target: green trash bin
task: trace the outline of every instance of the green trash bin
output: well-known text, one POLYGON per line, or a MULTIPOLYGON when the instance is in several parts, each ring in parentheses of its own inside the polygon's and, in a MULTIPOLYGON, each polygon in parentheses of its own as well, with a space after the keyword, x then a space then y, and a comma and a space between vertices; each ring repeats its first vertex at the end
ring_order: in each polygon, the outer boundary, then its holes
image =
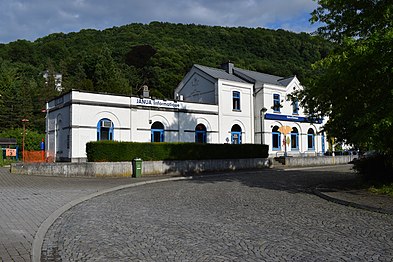
POLYGON ((141 177, 142 173, 142 161, 143 163, 142 159, 139 158, 135 158, 133 161, 133 175, 131 176, 136 177, 141 177))

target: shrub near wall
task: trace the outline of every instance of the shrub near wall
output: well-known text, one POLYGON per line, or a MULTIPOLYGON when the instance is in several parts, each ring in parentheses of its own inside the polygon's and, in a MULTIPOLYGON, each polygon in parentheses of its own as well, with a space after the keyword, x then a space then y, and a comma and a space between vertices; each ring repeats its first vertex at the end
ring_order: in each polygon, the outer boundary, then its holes
POLYGON ((145 143, 127 142, 105 141, 100 141, 98 142, 89 142, 86 146, 87 157, 89 162, 108 162, 131 161, 135 158, 140 158, 145 161, 168 160, 192 160, 215 159, 234 159, 257 158, 268 158, 268 145, 252 144, 243 144, 239 145, 227 144, 208 144, 186 143, 145 143))

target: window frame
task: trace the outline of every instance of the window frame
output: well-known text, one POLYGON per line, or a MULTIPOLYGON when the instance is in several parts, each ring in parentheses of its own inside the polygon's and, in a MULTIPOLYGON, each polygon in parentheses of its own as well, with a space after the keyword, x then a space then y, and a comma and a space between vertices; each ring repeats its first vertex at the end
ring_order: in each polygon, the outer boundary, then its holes
POLYGON ((292 114, 295 115, 299 115, 299 102, 296 98, 294 101, 293 99, 292 106, 292 114))
POLYGON ((310 151, 315 151, 315 133, 313 129, 311 128, 309 128, 307 134, 307 149, 310 151), (310 142, 311 140, 312 147, 310 147, 310 142))
POLYGON ((154 143, 154 142, 157 143, 165 142, 165 132, 164 125, 159 121, 155 121, 151 126, 151 142, 154 143), (158 133, 159 133, 160 141, 155 141, 155 134, 158 133), (161 125, 163 127, 161 128, 156 128, 158 127, 153 128, 153 127, 156 123, 161 125))
POLYGON ((198 124, 195 128, 195 143, 200 143, 204 144, 207 143, 207 131, 206 126, 202 124, 198 124), (202 135, 202 139, 200 142, 199 139, 199 135, 202 135), (203 129, 198 129, 198 127, 200 127, 203 129))
POLYGON ((113 121, 107 118, 103 118, 99 120, 97 124, 97 141, 114 141, 114 125, 113 121), (103 128, 108 129, 108 135, 107 139, 102 139, 102 130, 103 128), (101 124, 105 122, 110 122, 110 127, 103 127, 105 126, 101 124))
POLYGON ((238 91, 232 91, 232 110, 235 111, 241 111, 241 103, 240 92, 238 91))
POLYGON ((277 126, 275 126, 272 128, 272 150, 275 151, 281 151, 281 134, 278 130, 279 127, 277 126), (274 146, 275 136, 277 140, 278 147, 274 147, 274 146), (277 131, 273 131, 273 130, 277 127, 277 131))
POLYGON ((281 105, 280 98, 280 94, 274 93, 273 96, 273 110, 275 113, 279 113, 280 111, 281 105))
POLYGON ((242 144, 242 129, 238 124, 234 124, 231 129, 231 144, 242 144), (236 140, 239 143, 235 143, 236 140))
POLYGON ((292 127, 296 129, 296 131, 291 131, 290 135, 291 141, 291 150, 294 151, 299 151, 299 132, 297 128, 296 127, 292 127), (293 147, 293 143, 295 140, 296 147, 293 147))

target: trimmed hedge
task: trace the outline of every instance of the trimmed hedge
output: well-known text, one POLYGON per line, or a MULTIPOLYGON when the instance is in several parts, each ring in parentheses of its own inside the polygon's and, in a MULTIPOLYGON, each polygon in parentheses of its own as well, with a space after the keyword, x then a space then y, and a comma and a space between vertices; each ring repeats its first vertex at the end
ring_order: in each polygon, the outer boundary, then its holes
POLYGON ((259 144, 243 144, 239 145, 229 144, 208 144, 186 143, 144 143, 128 142, 106 141, 100 141, 98 142, 89 142, 86 146, 87 158, 89 162, 110 162, 131 161, 136 158, 140 158, 145 161, 164 160, 192 160, 215 159, 232 159, 255 158, 264 158, 268 157, 268 146, 259 144))

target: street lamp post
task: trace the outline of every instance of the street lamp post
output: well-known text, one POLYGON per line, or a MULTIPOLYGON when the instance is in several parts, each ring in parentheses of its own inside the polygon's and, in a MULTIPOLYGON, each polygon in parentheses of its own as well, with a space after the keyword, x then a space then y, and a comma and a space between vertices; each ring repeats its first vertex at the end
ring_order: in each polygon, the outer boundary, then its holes
POLYGON ((264 125, 264 115, 267 111, 268 110, 264 107, 260 109, 260 118, 261 116, 260 123, 261 139, 261 144, 264 144, 264 127, 263 129, 264 125))
POLYGON ((23 126, 23 130, 22 145, 22 159, 24 163, 25 161, 25 141, 26 127, 26 123, 30 121, 27 119, 22 119, 23 126))

